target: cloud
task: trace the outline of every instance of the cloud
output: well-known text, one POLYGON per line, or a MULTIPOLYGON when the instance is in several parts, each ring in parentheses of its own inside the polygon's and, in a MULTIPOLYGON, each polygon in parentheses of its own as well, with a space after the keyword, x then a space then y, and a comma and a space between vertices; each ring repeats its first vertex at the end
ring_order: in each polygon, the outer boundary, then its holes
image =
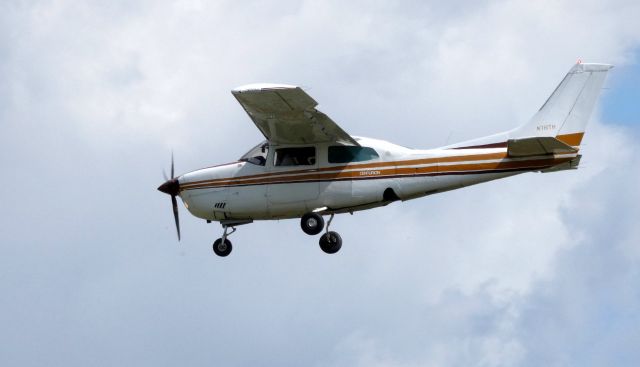
POLYGON ((451 3, 389 2, 112 2, 108 4, 38 1, 3 4, 0 19, 0 121, 3 171, 0 300, 0 356, 10 365, 212 364, 236 365, 312 363, 318 365, 450 365, 629 364, 637 359, 637 270, 638 166, 637 129, 608 124, 607 115, 594 119, 586 136, 582 168, 574 172, 524 175, 339 218, 332 225, 346 241, 338 256, 324 256, 314 239, 303 234, 295 221, 255 223, 233 234, 234 255, 222 261, 211 254, 210 243, 221 234, 219 227, 196 220, 181 208, 184 241, 176 245, 168 198, 156 192, 173 147, 179 172, 236 158, 262 137, 229 93, 229 89, 248 82, 287 82, 305 86, 323 110, 350 132, 424 148, 510 128, 532 116, 575 59, 633 65, 640 35, 636 2, 457 2, 451 3))
POLYGON ((622 165, 610 164, 591 180, 576 187, 573 199, 563 209, 563 223, 579 240, 575 248, 560 253, 556 260, 554 279, 537 283, 521 311, 518 338, 527 342, 528 357, 527 364, 531 365, 567 363, 585 365, 599 365, 606 364, 629 365, 638 359, 639 355, 634 345, 640 340, 640 334, 634 326, 638 320, 633 311, 640 305, 640 298, 635 286, 639 279, 639 258, 637 220, 639 213, 637 203, 639 198, 635 189, 640 181, 640 164, 637 146, 634 142, 635 135, 623 137, 618 136, 619 151, 611 162, 626 162, 622 165))

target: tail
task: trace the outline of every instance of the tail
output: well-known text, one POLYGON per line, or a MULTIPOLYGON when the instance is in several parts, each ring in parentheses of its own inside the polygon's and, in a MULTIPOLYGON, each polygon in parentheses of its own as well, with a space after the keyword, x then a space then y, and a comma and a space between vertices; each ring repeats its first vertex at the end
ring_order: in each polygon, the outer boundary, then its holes
POLYGON ((607 72, 614 66, 605 64, 588 64, 579 62, 571 68, 567 74, 551 95, 529 122, 509 132, 509 139, 516 139, 532 137, 553 137, 572 147, 578 147, 582 140, 586 127, 603 85, 607 72))

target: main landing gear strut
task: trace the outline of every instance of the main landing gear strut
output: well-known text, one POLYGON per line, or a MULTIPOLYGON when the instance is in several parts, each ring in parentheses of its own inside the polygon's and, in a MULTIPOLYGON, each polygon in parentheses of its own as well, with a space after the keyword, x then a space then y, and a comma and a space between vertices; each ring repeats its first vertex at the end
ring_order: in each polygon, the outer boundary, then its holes
MULTIPOLYGON (((336 232, 328 230, 335 214, 332 213, 326 225, 326 232, 320 237, 319 242, 320 248, 326 253, 333 254, 339 251, 342 245, 342 241, 341 236, 336 232)), ((320 214, 313 212, 302 215, 301 222, 301 227, 304 232, 310 235, 316 235, 323 231, 324 224, 324 220, 320 214)))

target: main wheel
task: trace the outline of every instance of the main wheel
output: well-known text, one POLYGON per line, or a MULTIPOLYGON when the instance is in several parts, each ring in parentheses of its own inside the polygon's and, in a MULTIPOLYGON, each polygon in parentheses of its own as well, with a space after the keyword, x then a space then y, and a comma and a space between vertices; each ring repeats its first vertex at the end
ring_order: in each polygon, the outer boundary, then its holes
POLYGON ((324 220, 321 215, 312 212, 305 214, 301 217, 301 227, 304 232, 309 235, 315 235, 319 233, 323 230, 324 226, 324 220))
POLYGON ((221 257, 225 257, 229 255, 230 254, 232 250, 232 246, 231 242, 227 238, 223 243, 222 238, 218 238, 220 239, 215 240, 212 247, 215 254, 221 257))
POLYGON ((320 247, 324 252, 329 254, 333 254, 339 251, 341 247, 342 243, 341 237, 338 233, 333 231, 329 231, 321 236, 319 241, 320 247))

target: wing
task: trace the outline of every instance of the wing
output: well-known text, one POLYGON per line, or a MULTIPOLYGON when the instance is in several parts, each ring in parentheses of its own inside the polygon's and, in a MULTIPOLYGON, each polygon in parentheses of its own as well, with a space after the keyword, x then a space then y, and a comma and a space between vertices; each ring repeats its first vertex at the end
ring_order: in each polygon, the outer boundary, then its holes
POLYGON ((326 115, 314 108, 319 104, 300 88, 295 86, 275 84, 253 84, 234 89, 232 93, 242 106, 258 128, 271 143, 278 144, 300 144, 334 142, 350 145, 359 145, 355 140, 326 115))

